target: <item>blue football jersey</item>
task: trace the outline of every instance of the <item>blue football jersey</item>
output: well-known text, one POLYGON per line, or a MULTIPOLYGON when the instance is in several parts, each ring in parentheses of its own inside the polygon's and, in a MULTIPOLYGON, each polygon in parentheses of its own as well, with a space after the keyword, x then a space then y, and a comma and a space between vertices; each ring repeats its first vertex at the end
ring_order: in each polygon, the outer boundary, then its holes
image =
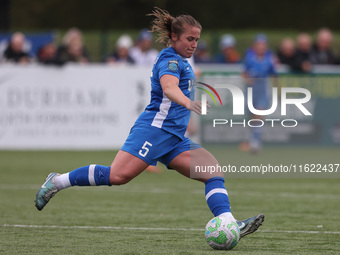
POLYGON ((260 58, 255 54, 248 54, 246 57, 244 62, 245 66, 245 70, 248 75, 253 78, 266 78, 271 75, 275 75, 276 73, 273 61, 273 58, 271 54, 266 54, 261 58, 260 58))
POLYGON ((247 54, 244 61, 245 71, 248 75, 249 77, 254 78, 252 86, 253 86, 253 90, 254 94, 259 93, 267 93, 268 87, 268 77, 272 75, 276 75, 276 72, 275 67, 273 62, 273 58, 272 54, 266 54, 261 58, 260 58, 254 53, 250 54, 247 54))
POLYGON ((179 80, 179 87, 185 96, 189 98, 192 96, 195 77, 193 70, 187 59, 183 58, 177 54, 173 47, 168 47, 170 48, 163 49, 158 56, 154 64, 151 75, 151 99, 149 104, 137 120, 136 123, 143 123, 160 128, 183 139, 190 119, 190 111, 184 107, 171 101, 163 92, 160 82, 161 77, 166 74, 176 76, 179 80))

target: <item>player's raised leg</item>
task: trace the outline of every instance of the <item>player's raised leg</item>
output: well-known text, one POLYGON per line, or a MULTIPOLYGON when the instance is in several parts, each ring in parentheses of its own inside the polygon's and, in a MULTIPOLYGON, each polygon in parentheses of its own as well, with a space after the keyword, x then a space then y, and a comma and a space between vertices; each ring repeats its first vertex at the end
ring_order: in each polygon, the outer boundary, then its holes
POLYGON ((53 196, 60 190, 73 186, 80 186, 121 185, 127 183, 142 172, 149 164, 125 151, 119 151, 116 156, 116 157, 111 166, 105 166, 92 164, 87 166, 81 167, 65 174, 51 173, 46 179, 45 183, 40 188, 36 195, 35 205, 38 210, 42 210, 53 196))

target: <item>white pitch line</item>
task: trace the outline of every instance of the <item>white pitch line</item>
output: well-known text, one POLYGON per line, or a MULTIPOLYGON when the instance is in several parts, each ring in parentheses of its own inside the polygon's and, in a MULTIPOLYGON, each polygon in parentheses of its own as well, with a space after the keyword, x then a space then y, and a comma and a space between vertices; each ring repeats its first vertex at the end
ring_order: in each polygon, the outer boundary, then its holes
MULTIPOLYGON (((163 231, 204 231, 204 229, 186 228, 159 228, 137 227, 125 227, 103 226, 69 226, 47 225, 27 225, 13 224, 15 225, 8 224, 4 224, 0 226, 2 227, 21 228, 46 228, 69 229, 97 229, 120 230, 140 230, 163 231)), ((332 234, 336 235, 340 234, 340 232, 336 231, 302 231, 296 230, 298 231, 280 230, 260 230, 257 232, 270 233, 293 233, 316 234, 332 234)))
MULTIPOLYGON (((120 187, 110 188, 103 186, 96 187, 95 189, 91 189, 91 192, 102 191, 106 189, 109 192, 135 193, 165 194, 182 194, 182 191, 176 191, 172 189, 166 189, 160 188, 146 189, 140 186, 141 185, 130 188, 120 187)), ((275 193, 276 197, 290 198, 298 198, 311 199, 336 200, 340 200, 340 195, 334 194, 329 193, 329 194, 293 193, 284 192, 275 193)), ((30 184, 17 185, 11 184, 0 184, 0 190, 21 190, 26 189, 33 190, 37 190, 41 187, 37 184, 36 185, 30 184)), ((248 196, 272 196, 272 194, 268 194, 263 192, 257 192, 251 191, 253 192, 237 191, 230 191, 233 195, 248 196)), ((204 189, 196 189, 194 190, 186 191, 186 194, 190 194, 204 196, 204 189)), ((71 189, 78 190, 84 190, 84 187, 74 187, 71 189)))
POLYGON ((296 230, 298 231, 281 230, 259 230, 259 232, 270 233, 297 233, 314 234, 340 234, 340 232, 336 231, 302 231, 296 230))
POLYGON ((176 228, 157 228, 137 227, 124 227, 104 226, 68 226, 48 225, 22 225, 16 224, 12 225, 8 224, 4 224, 0 226, 2 227, 23 228, 47 228, 68 229, 100 229, 127 230, 143 230, 164 231, 203 231, 203 229, 196 229, 176 228))

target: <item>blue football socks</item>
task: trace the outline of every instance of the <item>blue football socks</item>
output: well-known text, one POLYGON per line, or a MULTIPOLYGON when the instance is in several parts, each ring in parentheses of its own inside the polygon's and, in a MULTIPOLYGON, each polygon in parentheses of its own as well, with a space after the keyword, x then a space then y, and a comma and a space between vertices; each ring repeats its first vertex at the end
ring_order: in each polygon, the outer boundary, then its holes
POLYGON ((109 180, 110 172, 110 167, 100 165, 96 165, 92 164, 94 165, 85 166, 77 169, 65 174, 60 175, 55 177, 55 184, 58 190, 60 190, 72 186, 88 186, 111 185, 109 180))
POLYGON ((222 177, 213 177, 205 182, 205 194, 207 203, 214 216, 217 216, 223 213, 226 213, 231 212, 229 199, 227 191, 225 187, 224 186, 224 178, 222 177))

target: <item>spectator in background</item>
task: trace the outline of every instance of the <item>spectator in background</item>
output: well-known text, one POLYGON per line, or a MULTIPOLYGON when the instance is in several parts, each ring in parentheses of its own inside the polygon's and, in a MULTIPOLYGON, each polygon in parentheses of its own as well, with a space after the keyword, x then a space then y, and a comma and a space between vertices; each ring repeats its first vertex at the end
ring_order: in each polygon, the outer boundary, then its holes
POLYGON ((82 34, 80 30, 76 28, 72 28, 68 30, 63 39, 62 44, 58 49, 57 54, 57 58, 64 63, 66 62, 87 63, 89 62, 89 56, 87 51, 84 45, 83 38, 82 34))
POLYGON ((134 64, 135 62, 132 58, 129 53, 130 49, 133 45, 133 41, 129 35, 123 35, 118 38, 118 39, 116 43, 116 47, 115 51, 108 56, 106 57, 105 62, 110 64, 117 63, 130 64, 134 64))
POLYGON ((300 33, 297 38, 297 47, 294 42, 291 38, 286 38, 281 42, 281 46, 278 52, 277 56, 280 63, 285 64, 289 66, 292 72, 302 72, 306 73, 310 72, 312 68, 311 59, 311 37, 305 33, 300 33))
POLYGON ((139 65, 150 65, 154 64, 159 52, 155 49, 152 48, 153 44, 152 38, 152 33, 147 30, 148 29, 143 29, 139 34, 137 40, 137 41, 135 46, 131 48, 130 53, 131 56, 135 63, 139 65))
POLYGON ((245 51, 244 58, 246 60, 248 58, 254 57, 257 45, 257 42, 262 41, 262 42, 266 42, 265 53, 266 57, 270 57, 272 60, 272 61, 276 62, 276 57, 274 53, 268 47, 268 39, 266 35, 262 33, 260 33, 256 35, 253 41, 253 45, 245 51))
POLYGON ((323 28, 318 31, 315 45, 312 47, 311 56, 311 60, 313 64, 334 64, 335 62, 335 58, 331 48, 332 43, 333 39, 333 35, 331 31, 327 28, 323 28))
POLYGON ((294 40, 290 38, 284 38, 281 42, 280 47, 277 53, 278 60, 280 64, 284 64, 288 66, 289 66, 290 70, 294 72, 296 71, 300 71, 300 66, 297 60, 296 48, 294 40))
POLYGON ((25 64, 30 62, 30 58, 29 54, 25 51, 24 47, 25 43, 25 38, 24 34, 20 32, 17 32, 12 35, 11 40, 6 50, 4 51, 3 56, 3 62, 10 62, 22 64, 25 64))
POLYGON ((227 63, 229 64, 234 63, 238 63, 240 60, 240 55, 236 50, 235 46, 236 42, 235 38, 231 35, 230 34, 226 34, 222 36, 220 42, 220 48, 221 52, 216 56, 215 61, 217 63, 227 63))
POLYGON ((195 64, 196 63, 211 63, 211 57, 208 50, 208 45, 203 39, 199 40, 198 44, 193 56, 195 64))
POLYGON ((297 62, 298 70, 302 72, 310 72, 312 68, 311 57, 312 40, 309 34, 305 33, 300 33, 297 38, 296 60, 297 62))
POLYGON ((54 43, 50 43, 41 47, 38 51, 38 56, 37 54, 38 62, 40 63, 48 65, 63 65, 64 63, 62 60, 57 57, 57 47, 54 43))

